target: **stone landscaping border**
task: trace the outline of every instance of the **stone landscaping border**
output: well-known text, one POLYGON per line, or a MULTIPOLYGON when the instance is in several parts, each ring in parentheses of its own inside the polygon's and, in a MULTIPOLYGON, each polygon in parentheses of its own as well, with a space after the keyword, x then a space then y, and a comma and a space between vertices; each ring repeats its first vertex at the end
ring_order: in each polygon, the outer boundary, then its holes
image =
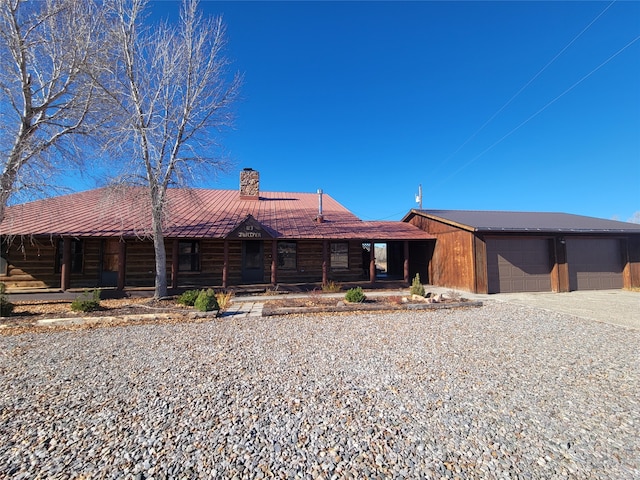
POLYGON ((369 304, 365 303, 355 304, 351 304, 340 302, 335 305, 331 305, 304 307, 292 306, 286 307, 271 307, 265 306, 262 311, 262 317, 281 315, 285 315, 311 313, 325 313, 358 312, 362 311, 369 312, 381 312, 411 310, 430 310, 477 307, 482 307, 484 302, 478 301, 466 301, 463 302, 429 303, 385 304, 369 304))
MULTIPOLYGON (((95 324, 95 325, 104 324, 111 322, 151 322, 155 320, 170 320, 174 318, 178 315, 183 316, 191 320, 213 319, 219 316, 219 310, 214 310, 207 312, 192 311, 186 312, 182 311, 178 313, 174 312, 163 312, 144 314, 134 314, 103 316, 58 317, 41 319, 34 321, 30 326, 38 327, 59 326, 73 326, 95 324)), ((16 327, 21 325, 3 323, 0 322, 0 329, 16 327)))

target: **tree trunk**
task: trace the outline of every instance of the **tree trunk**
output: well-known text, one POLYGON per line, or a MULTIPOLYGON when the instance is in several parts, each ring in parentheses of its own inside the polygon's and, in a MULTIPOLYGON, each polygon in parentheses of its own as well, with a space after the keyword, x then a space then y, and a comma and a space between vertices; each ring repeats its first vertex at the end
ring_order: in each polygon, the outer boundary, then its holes
POLYGON ((164 237, 162 228, 161 211, 154 209, 152 223, 154 248, 155 254, 155 289, 154 298, 159 299, 167 296, 168 292, 168 288, 166 270, 166 253, 164 241, 164 237))

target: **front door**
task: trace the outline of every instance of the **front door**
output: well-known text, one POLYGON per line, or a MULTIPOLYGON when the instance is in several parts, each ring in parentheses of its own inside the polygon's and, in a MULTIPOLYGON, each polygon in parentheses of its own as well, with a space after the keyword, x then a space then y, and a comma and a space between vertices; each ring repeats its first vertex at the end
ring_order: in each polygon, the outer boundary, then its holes
POLYGON ((263 241, 242 241, 242 279, 243 283, 263 283, 264 279, 264 268, 263 245, 263 241))
POLYGON ((108 239, 103 242, 102 257, 100 280, 100 285, 104 287, 116 287, 118 282, 119 249, 119 239, 108 239))

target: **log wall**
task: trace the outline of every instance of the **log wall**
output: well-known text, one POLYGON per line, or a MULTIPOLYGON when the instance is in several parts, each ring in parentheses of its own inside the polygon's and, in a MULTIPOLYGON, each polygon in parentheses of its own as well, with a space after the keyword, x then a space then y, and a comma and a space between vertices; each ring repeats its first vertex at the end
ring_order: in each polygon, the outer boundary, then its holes
POLYGON ((53 241, 47 237, 45 238, 14 238, 10 245, 3 244, 3 255, 7 262, 7 270, 6 275, 0 275, 0 282, 4 283, 9 290, 17 288, 60 288, 60 275, 55 273, 55 259, 56 249, 53 241))
MULTIPOLYGON (((0 275, 0 282, 4 282, 10 290, 18 288, 60 288, 61 274, 55 271, 57 239, 47 237, 31 239, 5 246, 4 255, 7 260, 7 275, 0 275)), ((222 285, 224 258, 224 239, 200 240, 200 272, 178 272, 178 287, 189 287, 202 288, 222 285)), ((149 240, 127 239, 125 249, 125 268, 124 287, 153 287, 155 280, 155 262, 153 242, 149 240)), ((277 283, 305 283, 322 281, 323 240, 298 240, 297 245, 297 264, 295 270, 277 270, 277 283)), ((105 239, 89 238, 83 240, 83 272, 71 272, 70 277, 70 288, 100 288, 102 257, 105 239)), ((349 269, 333 270, 328 266, 328 279, 339 282, 358 281, 363 280, 362 249, 360 240, 349 241, 349 269)), ((242 284, 242 243, 238 240, 228 240, 229 258, 228 285, 242 284)), ((264 252, 264 274, 262 283, 271 283, 272 240, 265 240, 263 244, 264 252)), ((167 282, 171 286, 173 239, 167 239, 165 243, 167 258, 167 282)))

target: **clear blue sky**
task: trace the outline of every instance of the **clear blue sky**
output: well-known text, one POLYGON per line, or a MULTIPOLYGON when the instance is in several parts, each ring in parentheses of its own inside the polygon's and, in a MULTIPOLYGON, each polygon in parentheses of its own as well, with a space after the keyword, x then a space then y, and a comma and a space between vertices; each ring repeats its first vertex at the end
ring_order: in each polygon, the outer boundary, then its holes
MULTIPOLYGON (((245 77, 242 100, 237 106, 236 128, 222 139, 237 168, 206 186, 237 189, 239 171, 246 166, 260 171, 263 191, 315 192, 319 187, 363 219, 399 219, 417 205, 414 196, 422 183, 424 208, 559 211, 628 221, 640 207, 640 2, 283 2, 201 2, 206 14, 222 14, 228 27, 228 54, 245 77)), ((152 3, 154 16, 176 16, 179 2, 161 1, 152 3)))

